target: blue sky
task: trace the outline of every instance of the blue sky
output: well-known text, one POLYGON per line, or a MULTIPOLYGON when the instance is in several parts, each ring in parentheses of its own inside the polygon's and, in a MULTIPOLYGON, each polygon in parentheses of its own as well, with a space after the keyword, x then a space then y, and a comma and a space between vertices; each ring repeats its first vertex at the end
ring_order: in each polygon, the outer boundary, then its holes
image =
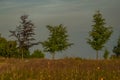
MULTIPOLYGON (((66 26, 68 31, 70 41, 74 43, 74 45, 70 48, 68 50, 64 51, 61 54, 60 52, 55 56, 58 58, 69 56, 76 56, 86 58, 95 58, 95 51, 86 43, 86 39, 88 36, 88 32, 92 29, 91 25, 93 24, 92 21, 92 17, 96 10, 100 10, 106 20, 107 25, 113 27, 114 32, 111 37, 106 46, 112 54, 112 49, 114 45, 115 47, 119 34, 120 36, 120 23, 119 25, 120 13, 119 9, 120 7, 120 1, 118 0, 0 0, 0 33, 5 37, 9 39, 13 39, 8 37, 10 35, 9 30, 13 30, 18 26, 20 21, 19 17, 24 14, 28 14, 30 19, 35 23, 36 29, 36 35, 35 37, 38 42, 38 40, 42 41, 46 40, 48 36, 48 31, 46 27, 46 25, 57 25, 62 24, 66 26)), ((37 48, 42 50, 42 49, 41 45, 37 46, 33 46, 32 50, 37 49, 37 48)), ((101 55, 100 55, 102 58, 103 52, 100 52, 101 55)), ((47 58, 51 56, 47 54, 46 55, 47 58)))

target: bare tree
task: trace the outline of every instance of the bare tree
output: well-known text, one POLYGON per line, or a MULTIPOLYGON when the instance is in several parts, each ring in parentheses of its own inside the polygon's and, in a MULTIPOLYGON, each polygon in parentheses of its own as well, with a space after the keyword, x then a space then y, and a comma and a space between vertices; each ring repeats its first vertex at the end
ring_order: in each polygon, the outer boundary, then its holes
POLYGON ((19 18, 21 19, 20 24, 16 29, 17 30, 11 31, 10 30, 11 35, 9 36, 13 36, 17 39, 18 45, 18 47, 20 51, 22 54, 22 59, 24 57, 23 54, 24 52, 22 51, 29 51, 29 48, 33 46, 34 45, 38 45, 39 43, 40 42, 35 43, 32 41, 36 40, 32 37, 35 35, 34 31, 35 27, 31 20, 26 20, 28 19, 28 15, 23 15, 19 18))

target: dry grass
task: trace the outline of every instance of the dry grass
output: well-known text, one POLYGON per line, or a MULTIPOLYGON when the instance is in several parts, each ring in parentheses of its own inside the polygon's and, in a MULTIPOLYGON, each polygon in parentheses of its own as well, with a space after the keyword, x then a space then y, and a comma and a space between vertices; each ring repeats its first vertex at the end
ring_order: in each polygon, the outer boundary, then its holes
POLYGON ((30 59, 26 60, 12 59, 0 59, 0 80, 119 80, 120 78, 120 60, 88 60, 70 59, 62 59, 56 60, 38 59, 30 59))

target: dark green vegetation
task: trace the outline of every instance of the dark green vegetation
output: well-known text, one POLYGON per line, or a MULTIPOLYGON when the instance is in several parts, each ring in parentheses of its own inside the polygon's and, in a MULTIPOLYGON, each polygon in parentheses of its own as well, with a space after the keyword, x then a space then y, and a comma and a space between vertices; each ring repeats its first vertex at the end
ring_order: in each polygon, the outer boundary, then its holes
POLYGON ((44 53, 41 53, 43 52, 39 50, 35 50, 31 55, 30 58, 44 58, 44 53))
POLYGON ((89 37, 91 37, 87 40, 88 44, 90 44, 93 49, 96 50, 97 55, 96 53, 96 59, 98 59, 98 51, 101 50, 103 50, 101 49, 105 46, 104 45, 109 39, 112 33, 112 31, 111 27, 107 27, 105 26, 106 22, 105 24, 105 20, 106 19, 102 18, 102 15, 99 10, 98 12, 97 10, 96 14, 93 15, 93 19, 94 25, 93 23, 92 28, 93 26, 92 31, 89 32, 89 37))
POLYGON ((7 57, 5 58, 15 57, 19 57, 17 48, 17 44, 16 41, 9 41, 5 39, 5 38, 0 35, 0 56, 7 57))
MULTIPOLYGON (((22 53, 19 49, 19 47, 17 47, 17 42, 15 41, 9 41, 5 39, 5 38, 0 36, 0 57, 11 58, 21 58, 22 54, 20 53, 22 53)), ((23 52, 24 53, 23 56, 25 58, 44 58, 44 53, 42 51, 38 50, 35 50, 31 55, 29 51, 24 49, 23 52)))
POLYGON ((107 49, 105 49, 103 57, 105 58, 103 59, 108 59, 110 53, 109 52, 107 49))
POLYGON ((120 36, 117 43, 117 45, 113 48, 113 52, 117 55, 115 56, 120 57, 120 36))
POLYGON ((54 60, 38 59, 28 59, 24 60, 14 59, 0 59, 0 80, 119 80, 120 78, 120 60, 85 60, 69 58, 67 59, 54 60))

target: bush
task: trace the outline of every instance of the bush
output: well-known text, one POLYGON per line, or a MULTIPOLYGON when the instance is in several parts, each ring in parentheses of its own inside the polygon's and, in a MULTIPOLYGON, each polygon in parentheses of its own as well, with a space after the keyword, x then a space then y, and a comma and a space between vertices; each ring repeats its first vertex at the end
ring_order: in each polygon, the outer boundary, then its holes
POLYGON ((42 51, 38 50, 35 50, 31 55, 30 57, 33 58, 44 58, 44 53, 43 55, 42 51))
POLYGON ((120 59, 120 56, 112 55, 111 54, 110 59, 120 59))
POLYGON ((109 52, 107 49, 105 49, 103 57, 105 58, 103 59, 108 59, 110 53, 109 52))

